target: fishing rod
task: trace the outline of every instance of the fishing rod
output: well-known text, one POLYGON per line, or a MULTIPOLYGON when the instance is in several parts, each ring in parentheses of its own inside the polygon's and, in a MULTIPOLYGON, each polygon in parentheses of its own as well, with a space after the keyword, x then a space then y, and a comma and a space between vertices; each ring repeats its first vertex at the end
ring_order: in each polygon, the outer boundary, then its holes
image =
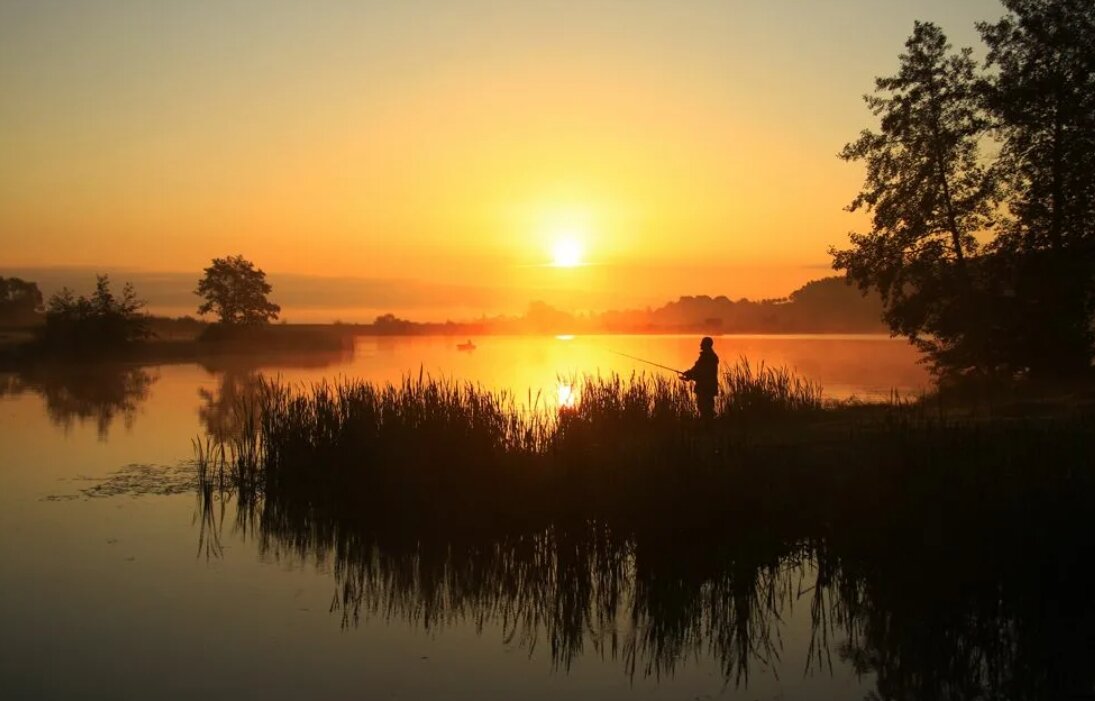
POLYGON ((631 359, 632 360, 650 365, 665 370, 673 372, 678 375, 682 374, 682 371, 677 369, 638 357, 623 353, 614 351, 609 351, 616 355, 631 359))

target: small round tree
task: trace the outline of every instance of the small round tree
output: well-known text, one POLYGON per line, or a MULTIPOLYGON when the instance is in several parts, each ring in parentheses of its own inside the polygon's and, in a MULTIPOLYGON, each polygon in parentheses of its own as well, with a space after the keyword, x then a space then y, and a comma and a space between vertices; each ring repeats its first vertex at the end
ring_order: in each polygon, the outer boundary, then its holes
POLYGON ((198 313, 203 315, 212 312, 218 315, 221 323, 227 325, 262 325, 277 317, 281 308, 267 299, 272 287, 266 282, 264 270, 258 269, 241 255, 213 259, 212 265, 206 268, 195 293, 205 300, 198 308, 198 313))

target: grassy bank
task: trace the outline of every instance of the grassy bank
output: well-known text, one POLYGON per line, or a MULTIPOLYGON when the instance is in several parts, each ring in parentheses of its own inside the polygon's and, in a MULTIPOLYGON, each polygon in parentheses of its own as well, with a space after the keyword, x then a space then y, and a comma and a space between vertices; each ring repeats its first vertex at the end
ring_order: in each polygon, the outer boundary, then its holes
POLYGON ((369 616, 399 618, 429 629, 467 620, 500 622, 509 640, 550 645, 552 662, 564 668, 586 652, 619 658, 631 674, 668 675, 697 655, 713 654, 734 684, 776 667, 787 607, 808 605, 813 626, 808 668, 818 672, 838 658, 877 678, 881 698, 1052 698, 1091 690, 1095 642, 1086 632, 1095 620, 1095 598, 1087 590, 1085 573, 1093 551, 1095 424, 1082 405, 1020 417, 943 409, 934 402, 867 406, 824 403, 817 388, 782 371, 738 365, 725 374, 715 422, 702 424, 681 384, 650 378, 588 378, 578 382, 574 406, 529 412, 527 400, 421 377, 384 387, 353 381, 303 391, 270 384, 238 403, 240 431, 221 447, 203 444, 199 452, 201 509, 210 524, 229 499, 237 501, 236 527, 256 538, 264 557, 332 568, 336 582, 333 609, 347 626, 369 616))
POLYGON ((825 403, 819 388, 780 369, 750 367, 743 363, 724 372, 716 419, 706 424, 695 415, 693 399, 683 384, 661 378, 585 378, 574 382, 574 406, 558 408, 545 401, 422 377, 384 386, 352 381, 301 390, 270 384, 245 400, 243 430, 228 445, 230 468, 250 490, 290 490, 325 507, 387 512, 394 517, 468 524, 480 519, 536 522, 609 518, 639 527, 665 512, 678 524, 730 517, 834 522, 853 510, 886 520, 925 499, 955 493, 955 485, 1017 490, 1000 496, 1011 501, 1036 495, 1041 488, 1066 488, 1070 480, 1087 479, 1086 460, 1095 457, 1095 423, 1083 405, 1034 417, 994 416, 945 409, 931 402, 861 405, 825 403))
POLYGON ((353 337, 340 327, 320 325, 274 325, 258 327, 225 328, 215 325, 158 326, 153 323, 154 336, 146 340, 115 347, 106 347, 75 352, 71 348, 46 346, 30 331, 0 333, 0 368, 17 369, 37 364, 63 364, 110 361, 156 364, 186 362, 201 362, 218 357, 237 356, 260 358, 291 354, 346 353, 352 351, 353 337))

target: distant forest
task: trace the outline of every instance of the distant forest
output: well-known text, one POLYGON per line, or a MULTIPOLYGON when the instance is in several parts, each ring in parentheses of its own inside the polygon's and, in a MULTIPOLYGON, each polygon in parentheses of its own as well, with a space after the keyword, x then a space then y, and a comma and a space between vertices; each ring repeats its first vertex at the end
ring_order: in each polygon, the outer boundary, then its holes
MULTIPOLYGON (((377 317, 373 323, 328 325, 338 335, 449 335, 611 333, 885 333, 882 299, 875 293, 865 295, 841 277, 829 277, 808 283, 784 298, 734 301, 725 296, 685 296, 656 308, 570 313, 538 300, 530 304, 522 315, 485 316, 472 320, 435 322, 404 319, 389 313, 377 317)), ((111 292, 108 277, 99 276, 95 293, 90 297, 78 297, 66 289, 44 304, 36 283, 13 278, 0 278, 5 294, 0 295, 0 329, 22 329, 47 346, 87 353, 100 345, 128 346, 140 341, 224 340, 223 336, 257 335, 277 314, 278 306, 266 300, 270 289, 261 270, 252 271, 258 286, 242 306, 263 312, 252 320, 236 320, 230 312, 241 304, 241 294, 217 294, 219 321, 214 324, 188 316, 171 319, 146 314, 134 288, 127 284, 121 297, 111 292)), ((240 258, 236 262, 250 267, 250 263, 240 258)), ((200 311, 211 311, 209 301, 200 311)), ((225 265, 234 259, 220 260, 225 265)))
POLYGON ((882 320, 882 301, 876 294, 863 295, 842 277, 828 277, 807 283, 787 297, 754 301, 746 299, 732 300, 725 296, 683 296, 658 308, 623 310, 572 314, 555 308, 543 302, 532 302, 522 316, 485 317, 471 322, 418 323, 388 314, 378 317, 373 324, 361 325, 362 330, 382 335, 428 334, 591 333, 671 333, 675 332, 732 333, 886 333, 887 329, 882 320))

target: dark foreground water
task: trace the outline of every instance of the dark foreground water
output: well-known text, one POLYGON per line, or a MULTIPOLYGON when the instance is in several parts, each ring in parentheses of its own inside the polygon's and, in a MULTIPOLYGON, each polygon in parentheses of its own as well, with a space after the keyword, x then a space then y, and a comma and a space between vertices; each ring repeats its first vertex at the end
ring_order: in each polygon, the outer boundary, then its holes
MULTIPOLYGON (((0 376, 0 699, 125 698, 636 698, 693 699, 1036 698, 1055 688, 1090 688, 1090 600, 1072 565, 1053 558, 1016 569, 1016 576, 940 572, 940 563, 961 561, 952 553, 924 572, 923 557, 836 550, 823 539, 784 543, 760 530, 677 538, 672 523, 637 538, 595 524, 571 532, 445 533, 419 527, 413 513, 393 524, 364 519, 281 519, 238 510, 235 498, 202 503, 194 493, 191 438, 231 431, 233 404, 261 374, 299 383, 340 376, 386 380, 416 369, 564 399, 565 376, 593 365, 604 371, 630 369, 611 350, 685 366, 692 357, 693 338, 484 340, 473 354, 457 352, 449 339, 363 341, 353 357, 313 357, 259 364, 239 362, 142 368, 105 366, 0 376)), ((876 396, 923 387, 925 377, 904 345, 881 339, 753 339, 719 339, 724 359, 746 351, 751 359, 797 366, 841 395, 876 396)))

